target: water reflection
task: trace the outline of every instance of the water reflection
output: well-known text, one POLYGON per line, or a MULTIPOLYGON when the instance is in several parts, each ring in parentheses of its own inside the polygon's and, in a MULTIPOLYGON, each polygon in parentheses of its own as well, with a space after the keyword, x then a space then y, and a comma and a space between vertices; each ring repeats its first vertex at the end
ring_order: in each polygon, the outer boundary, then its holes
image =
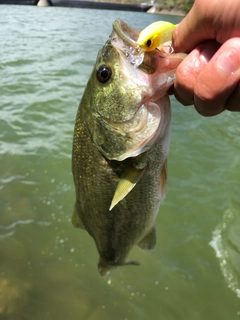
MULTIPOLYGON (((240 114, 227 112, 217 117, 205 119, 197 114, 192 107, 185 108, 172 99, 173 116, 169 164, 169 179, 166 198, 161 207, 156 225, 158 242, 153 252, 143 252, 135 247, 130 256, 142 264, 138 267, 117 268, 108 278, 100 278, 96 265, 98 255, 93 241, 85 231, 74 229, 70 222, 75 198, 71 170, 71 149, 74 120, 83 89, 89 76, 98 51, 110 33, 112 23, 117 17, 140 29, 158 19, 158 15, 138 14, 125 12, 81 10, 66 8, 41 8, 30 6, 1 6, 1 53, 0 162, 0 318, 6 320, 54 320, 76 319, 97 320, 149 319, 180 320, 213 320, 239 319, 240 301, 235 291, 230 290, 220 270, 221 259, 226 260, 229 271, 237 285, 233 288, 239 289, 239 217, 240 208, 239 199, 240 164, 239 120, 240 114), (218 259, 209 243, 217 224, 221 237, 222 249, 227 251, 229 257, 218 259), (222 216, 228 208, 237 213, 228 219, 222 216), (226 229, 222 229, 223 220, 226 224, 226 229)), ((160 17, 169 21, 171 17, 160 17)))
POLYGON ((210 244, 214 249, 216 253, 216 256, 219 260, 222 273, 227 283, 228 287, 232 290, 237 294, 238 298, 240 298, 240 212, 233 208, 234 209, 228 209, 225 213, 222 221, 216 228, 213 233, 213 238, 210 244))

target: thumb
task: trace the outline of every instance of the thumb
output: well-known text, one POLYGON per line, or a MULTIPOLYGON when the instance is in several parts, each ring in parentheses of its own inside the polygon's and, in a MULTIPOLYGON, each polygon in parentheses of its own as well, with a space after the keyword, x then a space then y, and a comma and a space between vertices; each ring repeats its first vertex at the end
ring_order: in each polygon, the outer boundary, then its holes
POLYGON ((239 99, 240 61, 240 38, 232 38, 224 43, 209 62, 202 70, 197 79, 194 88, 194 104, 199 113, 208 116, 216 115, 226 109, 237 111, 240 109, 239 104, 239 99))

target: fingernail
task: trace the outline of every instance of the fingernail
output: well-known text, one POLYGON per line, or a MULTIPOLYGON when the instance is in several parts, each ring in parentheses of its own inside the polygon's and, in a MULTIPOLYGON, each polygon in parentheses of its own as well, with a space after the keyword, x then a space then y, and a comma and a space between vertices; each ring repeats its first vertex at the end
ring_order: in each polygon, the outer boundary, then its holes
POLYGON ((216 62, 217 67, 222 71, 231 74, 235 73, 240 67, 240 64, 239 53, 234 47, 227 52, 224 52, 219 55, 216 62))

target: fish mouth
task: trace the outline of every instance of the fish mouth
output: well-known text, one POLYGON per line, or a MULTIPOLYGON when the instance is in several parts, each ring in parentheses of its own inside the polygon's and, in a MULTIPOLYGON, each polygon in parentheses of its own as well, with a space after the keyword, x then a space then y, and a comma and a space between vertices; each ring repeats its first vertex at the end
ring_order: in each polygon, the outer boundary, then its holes
POLYGON ((117 34, 119 38, 121 38, 126 45, 132 46, 136 46, 136 42, 140 33, 140 31, 131 27, 121 19, 118 19, 114 21, 113 26, 113 31, 117 34))
POLYGON ((120 53, 124 55, 128 62, 132 64, 133 66, 138 67, 141 65, 144 60, 144 56, 145 56, 144 52, 136 43, 137 40, 140 33, 140 31, 131 27, 121 19, 117 19, 113 24, 113 31, 110 37, 111 41, 111 43, 120 53))

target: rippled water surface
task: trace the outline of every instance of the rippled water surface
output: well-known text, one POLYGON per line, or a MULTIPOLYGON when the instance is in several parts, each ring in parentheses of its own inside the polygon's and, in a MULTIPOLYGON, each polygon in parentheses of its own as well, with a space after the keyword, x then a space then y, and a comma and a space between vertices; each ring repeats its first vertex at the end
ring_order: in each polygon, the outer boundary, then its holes
POLYGON ((140 13, 63 8, 43 8, 23 6, 0 6, 0 41, 1 45, 0 66, 0 164, 0 319, 34 319, 72 319, 94 320, 103 319, 127 320, 144 319, 183 320, 213 320, 240 319, 240 129, 240 114, 225 113, 213 118, 203 118, 191 107, 183 107, 173 97, 172 102, 173 112, 171 146, 169 160, 169 178, 167 196, 161 207, 156 226, 158 241, 156 248, 150 252, 143 252, 137 248, 133 249, 130 255, 132 259, 141 262, 141 267, 120 267, 105 278, 100 277, 97 270, 98 255, 93 241, 87 233, 73 228, 71 224, 71 217, 74 201, 74 190, 71 171, 71 147, 75 116, 81 96, 98 52, 110 33, 113 21, 119 17, 139 30, 155 20, 164 19, 177 23, 178 18, 140 13))

